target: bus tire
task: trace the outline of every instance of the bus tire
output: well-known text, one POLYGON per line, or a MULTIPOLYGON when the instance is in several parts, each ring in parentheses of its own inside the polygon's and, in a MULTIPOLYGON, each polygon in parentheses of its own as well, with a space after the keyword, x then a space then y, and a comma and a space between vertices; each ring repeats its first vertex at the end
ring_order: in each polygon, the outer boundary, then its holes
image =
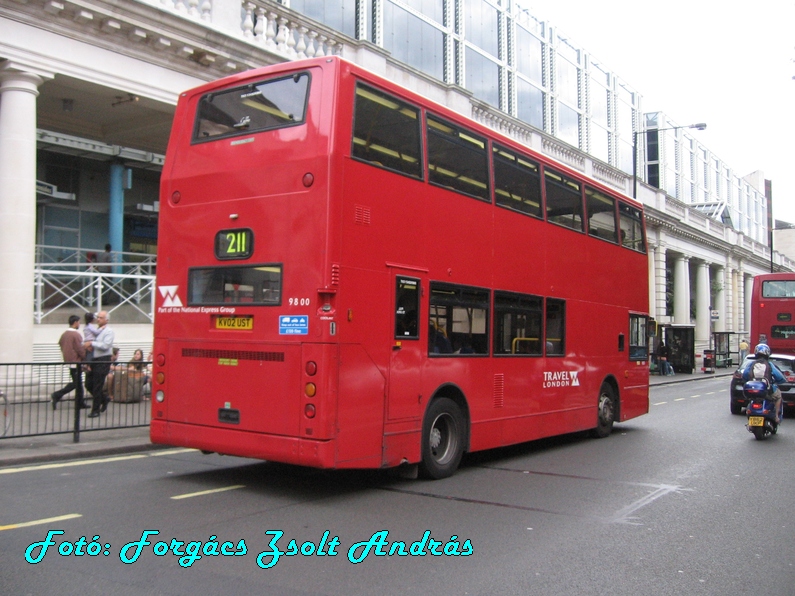
POLYGON ((611 434, 616 414, 616 398, 614 389, 609 383, 604 382, 601 387, 599 393, 597 412, 597 425, 591 432, 592 436, 596 438, 605 438, 611 434))
POLYGON ((422 428, 420 473, 424 478, 439 479, 448 477, 454 474, 460 463, 463 454, 465 442, 465 420, 460 408, 454 401, 445 397, 434 399, 426 412, 422 428))

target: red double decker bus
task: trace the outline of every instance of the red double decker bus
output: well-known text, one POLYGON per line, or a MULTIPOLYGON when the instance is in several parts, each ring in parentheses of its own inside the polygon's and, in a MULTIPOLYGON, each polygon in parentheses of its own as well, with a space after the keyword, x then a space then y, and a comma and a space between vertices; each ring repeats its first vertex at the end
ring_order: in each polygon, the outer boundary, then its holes
POLYGON ((162 177, 155 333, 155 380, 151 434, 153 442, 321 468, 378 468, 418 463, 425 476, 440 478, 454 473, 464 453, 587 429, 606 437, 616 423, 648 412, 648 263, 641 205, 448 109, 339 58, 321 58, 282 64, 235 75, 186 92, 179 99, 162 177))
POLYGON ((751 343, 767 343, 773 353, 784 354, 795 354, 795 273, 775 273, 756 275, 753 280, 751 303, 751 343))

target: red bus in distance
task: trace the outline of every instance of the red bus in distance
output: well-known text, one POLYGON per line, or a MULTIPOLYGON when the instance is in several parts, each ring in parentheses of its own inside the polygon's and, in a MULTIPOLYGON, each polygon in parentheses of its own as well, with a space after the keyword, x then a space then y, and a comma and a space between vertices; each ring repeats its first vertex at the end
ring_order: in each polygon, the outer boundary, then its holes
POLYGON ((795 273, 774 273, 757 275, 753 279, 751 302, 751 351, 757 343, 767 343, 773 353, 784 354, 795 354, 795 273))
POLYGON ((615 424, 648 412, 648 263, 643 209, 638 203, 475 122, 337 57, 280 64, 231 76, 183 93, 177 106, 161 182, 155 336, 155 380, 151 430, 152 442, 320 468, 380 468, 417 464, 425 476, 438 479, 455 473, 463 454, 580 430, 607 437, 615 424))

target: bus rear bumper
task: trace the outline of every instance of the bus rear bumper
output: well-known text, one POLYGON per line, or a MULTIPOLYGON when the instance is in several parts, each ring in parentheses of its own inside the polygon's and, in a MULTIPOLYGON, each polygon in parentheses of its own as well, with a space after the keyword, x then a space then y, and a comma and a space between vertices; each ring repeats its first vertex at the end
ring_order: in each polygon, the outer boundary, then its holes
POLYGON ((159 420, 152 420, 150 427, 150 438, 153 443, 192 448, 227 455, 259 459, 289 464, 320 468, 336 468, 334 441, 329 440, 316 440, 294 437, 243 431, 237 429, 212 427, 159 420))

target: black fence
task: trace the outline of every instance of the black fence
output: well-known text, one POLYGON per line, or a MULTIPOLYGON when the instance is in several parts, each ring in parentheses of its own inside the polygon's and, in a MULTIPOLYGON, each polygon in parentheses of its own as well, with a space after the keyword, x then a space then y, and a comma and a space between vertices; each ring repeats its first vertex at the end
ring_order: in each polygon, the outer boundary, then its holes
POLYGON ((90 391, 93 372, 89 364, 54 363, 28 363, 0 364, 0 439, 72 433, 74 442, 79 442, 80 432, 148 426, 150 422, 150 362, 138 363, 136 367, 113 364, 102 386, 102 397, 97 399, 95 416, 95 399, 90 391), (83 390, 83 404, 78 403, 78 393, 73 382, 79 377, 83 390), (71 389, 56 401, 53 396, 57 398, 63 389, 71 389))

